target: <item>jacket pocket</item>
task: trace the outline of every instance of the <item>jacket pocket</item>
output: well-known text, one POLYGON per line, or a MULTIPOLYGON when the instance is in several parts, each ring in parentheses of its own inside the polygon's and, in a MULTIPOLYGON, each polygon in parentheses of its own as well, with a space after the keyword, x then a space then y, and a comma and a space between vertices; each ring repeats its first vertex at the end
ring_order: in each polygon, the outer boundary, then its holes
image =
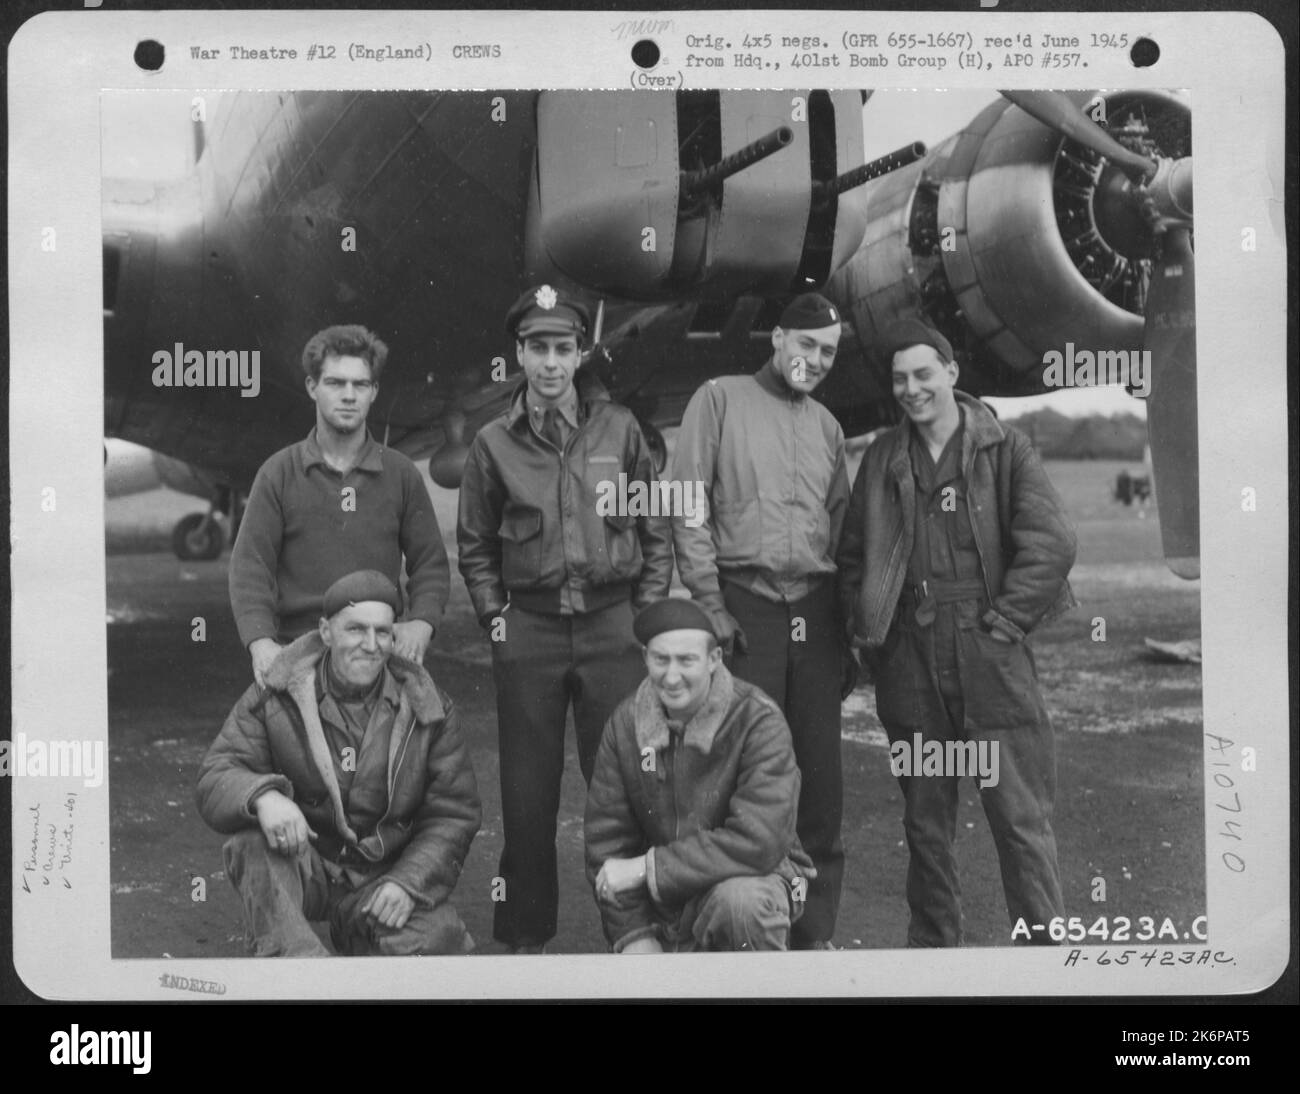
POLYGON ((961 670, 967 725, 969 729, 987 732, 1006 729, 1031 728, 1046 716, 1028 648, 1022 643, 1001 641, 979 627, 959 632, 958 641, 964 646, 961 670))
POLYGON ((510 503, 505 509, 500 530, 502 545, 502 579, 507 588, 527 587, 537 582, 540 576, 542 511, 538 508, 510 503))
POLYGON ((615 580, 635 581, 640 575, 642 559, 640 544, 636 526, 637 517, 629 515, 606 515, 604 519, 604 535, 610 575, 615 580))
MULTIPOLYGON (((973 524, 979 518, 976 501, 968 498, 966 485, 962 484, 956 487, 955 510, 951 513, 944 513, 945 518, 952 520, 954 537, 959 547, 964 551, 977 551, 980 547, 973 524)), ((988 549, 997 549, 997 544, 989 544, 988 549)))

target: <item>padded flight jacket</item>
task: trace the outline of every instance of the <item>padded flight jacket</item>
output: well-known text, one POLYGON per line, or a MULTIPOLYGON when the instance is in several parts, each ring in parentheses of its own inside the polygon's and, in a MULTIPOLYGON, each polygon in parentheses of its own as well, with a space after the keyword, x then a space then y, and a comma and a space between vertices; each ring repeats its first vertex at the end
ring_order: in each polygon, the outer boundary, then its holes
POLYGON ((316 668, 326 649, 318 633, 312 632, 286 647, 267 670, 265 690, 252 684, 233 709, 201 764, 196 800, 201 817, 218 832, 231 833, 259 825, 251 804, 259 794, 274 788, 294 800, 318 837, 314 846, 325 859, 360 868, 376 867, 417 901, 434 906, 447 899, 456 883, 468 848, 481 823, 481 808, 474 774, 452 702, 421 667, 394 655, 388 659, 379 715, 390 720, 386 795, 371 796, 388 804, 380 817, 344 806, 316 699, 316 668))
POLYGON ((628 907, 600 906, 604 932, 617 951, 636 939, 654 933, 657 924, 680 916, 686 903, 728 877, 780 874, 791 884, 796 877, 812 878, 816 872, 798 841, 795 830, 800 780, 788 726, 778 707, 757 687, 733 677, 723 664, 717 667, 706 703, 679 735, 672 733, 649 678, 617 707, 606 724, 587 797, 585 820, 586 872, 592 885, 606 859, 638 857, 655 848, 647 869, 647 886, 628 907))
MULTIPOLYGON (((1016 429, 1004 427, 979 400, 958 390, 955 396, 966 414, 961 459, 969 516, 991 609, 982 622, 1019 642, 1034 628, 1077 605, 1066 579, 1076 557, 1076 537, 1059 498, 1028 439, 1016 429)), ((910 424, 905 422, 882 435, 866 449, 857 474, 837 558, 841 604, 845 619, 851 621, 851 640, 871 653, 883 647, 901 594, 914 539, 916 506, 915 485, 908 450, 910 424)))

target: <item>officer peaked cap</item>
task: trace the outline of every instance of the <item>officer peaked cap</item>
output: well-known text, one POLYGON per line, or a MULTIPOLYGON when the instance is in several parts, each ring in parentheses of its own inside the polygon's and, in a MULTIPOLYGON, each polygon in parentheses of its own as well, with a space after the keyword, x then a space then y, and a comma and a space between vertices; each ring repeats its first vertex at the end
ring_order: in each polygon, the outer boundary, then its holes
POLYGON ((544 284, 529 289, 522 294, 507 313, 505 324, 508 332, 518 339, 541 333, 574 335, 581 342, 592 324, 589 308, 573 294, 563 289, 544 284))

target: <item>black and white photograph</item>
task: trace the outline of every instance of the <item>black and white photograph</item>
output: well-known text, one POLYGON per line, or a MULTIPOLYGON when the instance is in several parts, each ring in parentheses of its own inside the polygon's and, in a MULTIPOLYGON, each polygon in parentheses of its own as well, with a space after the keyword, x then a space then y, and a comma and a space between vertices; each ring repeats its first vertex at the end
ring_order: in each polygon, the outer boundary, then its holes
POLYGON ((1167 918, 1181 937, 1204 926, 1194 329, 1191 262, 1192 104, 1174 91, 967 96, 814 92, 266 93, 104 96, 106 538, 112 806, 113 954, 219 956, 327 951, 310 928, 273 921, 251 886, 269 883, 224 838, 298 866, 275 907, 342 864, 364 877, 406 876, 405 901, 450 903, 478 949, 575 954, 623 948, 629 935, 695 946, 696 903, 725 881, 788 870, 777 929, 724 940, 731 949, 1061 944, 1074 919, 1149 943, 1167 918), (458 738, 439 775, 477 789, 439 799, 415 770, 405 817, 382 783, 405 777, 394 758, 362 799, 357 756, 406 727, 355 721, 320 673, 327 766, 302 749, 309 716, 286 694, 293 672, 323 660, 289 645, 317 632, 330 586, 366 569, 389 579, 393 633, 373 650, 425 665, 458 738), (645 724, 734 690, 733 679, 761 688, 770 702, 736 714, 737 747, 767 714, 786 754, 751 795, 743 748, 696 784, 664 786, 671 736, 636 779, 645 724), (701 671, 644 658, 633 620, 675 592, 705 609, 668 622, 710 629, 722 661, 688 643, 701 671), (656 902, 641 867, 626 908, 604 908, 587 871, 656 849, 679 891, 656 902), (971 114, 932 148, 897 137, 954 110, 971 114), (633 729, 593 784, 603 735, 633 729), (539 411, 568 401, 556 439, 545 436, 539 411), (253 805, 282 804, 291 843, 253 805), (196 915, 185 871, 209 891, 196 915), (142 179, 148 162, 180 174, 142 179), (1161 297, 1171 264, 1185 275, 1161 297))
MULTIPOLYGON (((337 992, 337 958, 396 957, 406 978, 483 966, 506 996, 517 968, 533 984, 624 961, 641 977, 653 960, 736 953, 759 968, 792 950, 807 981, 873 968, 871 994, 908 993, 912 949, 952 949, 953 993, 1000 994, 1020 967, 1037 990, 1061 990, 1083 966, 1237 963, 1214 930, 1217 878, 1257 873, 1265 806, 1241 804, 1265 746, 1208 714, 1208 682, 1244 625, 1211 616, 1201 565, 1224 522, 1278 502, 1243 478, 1225 504, 1202 470, 1227 442, 1207 429, 1206 376, 1198 367, 1193 137, 1201 150, 1203 91, 1186 80, 1092 78, 1045 59, 1147 49, 1129 32, 953 38, 823 28, 806 36, 689 29, 681 14, 625 26, 623 90, 521 85, 429 86, 398 67, 439 57, 494 58, 501 35, 342 39, 301 27, 236 45, 198 32, 165 47, 187 65, 184 80, 98 90, 98 222, 102 239, 102 481, 98 503, 103 601, 101 742, 68 745, 15 722, 10 762, 77 788, 15 811, 15 890, 85 886, 69 864, 92 851, 76 798, 106 800, 94 853, 111 967, 151 967, 161 987, 222 996, 262 957, 322 958, 309 974, 252 973, 253 994, 337 992), (388 84, 260 80, 292 43, 292 62, 365 64, 388 84), (245 86, 201 79, 206 61, 249 65, 245 86), (981 87, 946 77, 940 59, 978 68, 981 87), (1039 61, 1031 85, 1005 58, 1039 61)), ((1272 530, 1258 538, 1266 570, 1280 549, 1272 530)))

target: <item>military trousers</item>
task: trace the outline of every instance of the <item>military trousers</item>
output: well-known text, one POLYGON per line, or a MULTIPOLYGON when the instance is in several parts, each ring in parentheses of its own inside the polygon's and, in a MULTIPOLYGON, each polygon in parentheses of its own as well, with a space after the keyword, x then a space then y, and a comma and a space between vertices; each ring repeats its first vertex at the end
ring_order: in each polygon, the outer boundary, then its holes
POLYGON ((786 880, 776 873, 763 876, 732 877, 719 882, 688 902, 675 922, 660 924, 656 938, 668 953, 782 951, 788 949, 791 920, 797 917, 786 880))
POLYGON ((302 855, 288 856, 271 849, 259 827, 239 832, 224 843, 223 856, 227 874, 242 901, 248 948, 257 956, 327 956, 330 952, 311 927, 312 921, 328 921, 332 943, 339 954, 397 956, 463 954, 471 952, 475 946, 456 909, 447 901, 431 904, 418 901, 402 928, 388 928, 375 923, 361 911, 371 894, 384 882, 383 866, 375 867, 365 879, 325 860, 311 847, 302 855))
POLYGON ((633 635, 631 601, 623 601, 600 610, 576 615, 543 614, 512 606, 502 614, 505 634, 491 644, 498 713, 500 772, 504 845, 498 869, 505 888, 494 896, 494 937, 505 945, 543 945, 556 934, 558 907, 557 822, 564 764, 566 720, 572 707, 582 777, 589 784, 604 725, 618 703, 635 689, 646 674, 640 648, 633 635))
POLYGON ((905 596, 883 647, 871 657, 876 683, 877 711, 891 743, 891 762, 909 761, 897 776, 904 800, 904 827, 909 853, 906 889, 910 913, 908 946, 958 946, 962 940, 961 892, 954 850, 960 776, 947 760, 956 759, 968 768, 981 755, 993 760, 977 783, 998 856, 1004 893, 1011 922, 1023 917, 1028 925, 1042 924, 1031 941, 1047 943, 1050 918, 1064 914, 1056 844, 1051 822, 1056 782, 1054 738, 1028 645, 997 640, 979 624, 987 604, 975 599, 937 605, 933 622, 923 626, 915 620, 915 603, 905 596), (938 769, 927 772, 921 752, 948 758, 938 769), (947 747, 947 742, 972 742, 976 748, 947 747))
POLYGON ((809 882, 803 915, 791 930, 791 949, 806 949, 833 936, 842 887, 844 856, 841 840, 842 796, 841 717, 841 679, 843 640, 833 583, 828 581, 804 598, 790 602, 772 602, 724 579, 723 592, 726 609, 737 621, 747 641, 747 652, 734 652, 730 668, 736 676, 760 687, 781 707, 790 728, 801 781, 796 830, 801 844, 812 860, 818 875, 809 882))

